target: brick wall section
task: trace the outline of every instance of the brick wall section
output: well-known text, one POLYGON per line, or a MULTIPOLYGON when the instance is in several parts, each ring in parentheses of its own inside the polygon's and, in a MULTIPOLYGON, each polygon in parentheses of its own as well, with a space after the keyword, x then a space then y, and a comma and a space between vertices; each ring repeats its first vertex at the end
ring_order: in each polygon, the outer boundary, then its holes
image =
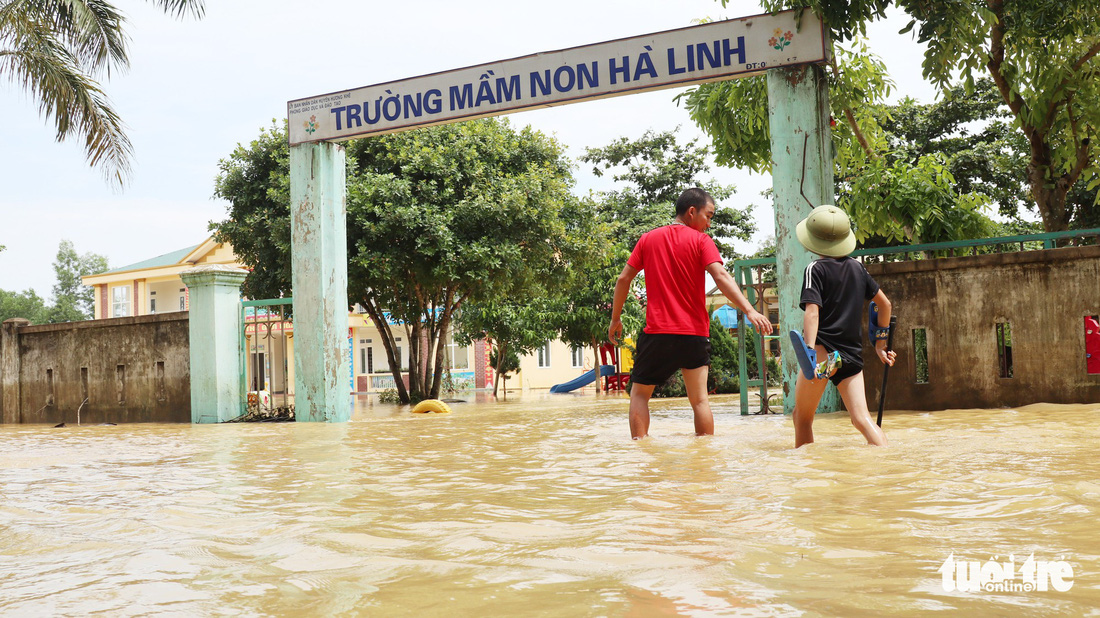
POLYGON ((474 364, 474 388, 485 388, 488 386, 486 376, 487 374, 486 369, 487 365, 486 358, 486 344, 485 340, 475 340, 473 348, 474 364))
MULTIPOLYGON (((867 265, 867 269, 891 299, 898 322, 893 344, 899 358, 889 374, 886 408, 901 410, 1014 407, 1035 403, 1100 403, 1100 375, 1087 373, 1083 315, 1100 315, 1100 245, 1025 252, 867 265), (1011 324, 1013 378, 1000 378, 996 334, 997 322, 1011 324), (923 327, 927 332, 928 384, 916 384, 912 330, 923 327)), ((876 410, 882 384, 882 366, 869 346, 864 347, 864 363, 869 405, 876 410)))
MULTIPOLYGON (((24 326, 18 329, 19 370, 17 410, 0 409, 0 418, 7 422, 75 424, 77 408, 82 424, 145 422, 191 422, 188 312, 177 312, 152 315, 47 325, 24 326), (51 394, 47 378, 48 370, 52 373, 53 389, 51 394), (81 369, 86 369, 87 385, 83 384, 81 369), (81 406, 86 391, 88 401, 81 406)), ((13 352, 5 347, 0 353, 6 358, 13 352)), ((11 402, 12 397, 2 397, 0 401, 11 402)), ((5 391, 11 382, 4 377, 5 391)))

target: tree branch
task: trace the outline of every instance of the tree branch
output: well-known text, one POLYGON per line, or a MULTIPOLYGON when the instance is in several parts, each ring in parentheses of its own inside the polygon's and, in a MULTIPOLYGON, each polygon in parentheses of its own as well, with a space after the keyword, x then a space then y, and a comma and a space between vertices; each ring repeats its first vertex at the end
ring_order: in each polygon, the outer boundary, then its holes
POLYGON ((1086 63, 1098 54, 1100 54, 1100 41, 1098 41, 1073 65, 1073 72, 1075 73, 1081 69, 1086 63))
POLYGON ((1057 95, 1063 91, 1069 84, 1071 80, 1083 66, 1100 52, 1100 41, 1098 41, 1080 58, 1074 63, 1071 71, 1053 91, 1052 97, 1045 117, 1043 126, 1046 131, 1053 126, 1056 111, 1064 101, 1068 106, 1069 97, 1062 99, 1057 98, 1057 95))
POLYGON ((1073 113, 1071 105, 1072 95, 1066 98, 1067 112, 1069 117, 1072 134, 1074 138, 1076 149, 1076 162, 1073 168, 1068 172, 1063 175, 1060 181, 1064 186, 1067 191, 1075 183, 1089 163, 1090 142, 1087 138, 1083 139, 1079 139, 1078 126, 1078 121, 1073 113))
POLYGON ((1003 73, 1002 68, 1005 56, 1004 36, 1005 32, 1003 0, 987 0, 987 6, 997 19, 991 31, 991 42, 990 57, 987 67, 996 86, 1005 102, 1020 121, 1023 129, 1029 135, 1036 130, 1024 122, 1023 115, 1026 110, 1022 100, 1011 92, 1011 88, 1003 73))
MULTIPOLYGON (((845 116, 857 140, 867 156, 873 160, 879 157, 871 148, 866 138, 858 124, 850 107, 846 106, 844 109, 845 116)), ((834 57, 829 64, 835 77, 839 83, 840 75, 838 65, 834 57)))

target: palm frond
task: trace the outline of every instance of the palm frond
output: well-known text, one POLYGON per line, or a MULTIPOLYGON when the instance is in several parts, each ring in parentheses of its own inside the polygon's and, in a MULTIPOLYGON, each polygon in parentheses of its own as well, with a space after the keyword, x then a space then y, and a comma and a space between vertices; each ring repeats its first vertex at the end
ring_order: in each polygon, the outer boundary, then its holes
POLYGON ((48 25, 54 37, 65 44, 88 74, 106 73, 108 77, 113 69, 126 69, 129 64, 126 47, 127 43, 123 28, 126 19, 113 5, 103 0, 12 0, 0 9, 0 36, 19 30, 19 24, 32 21, 48 25))
POLYGON ((204 15, 204 0, 149 0, 161 8, 166 12, 178 18, 183 17, 185 13, 191 13, 194 17, 201 19, 204 15))
MULTIPOLYGON (((86 157, 90 165, 102 169, 110 182, 121 188, 129 177, 132 146, 125 134, 123 123, 95 78, 99 74, 111 75, 112 71, 128 68, 127 39, 124 29, 126 19, 110 0, 0 0, 0 76, 20 85, 38 101, 40 112, 55 123, 58 142, 76 134, 83 139, 86 157)), ((204 0, 147 0, 178 19, 190 14, 199 19, 204 15, 204 0)))
POLYGON ((123 123, 97 82, 83 73, 78 60, 42 22, 23 21, 19 32, 5 31, 0 38, 9 47, 0 49, 0 75, 20 85, 38 100, 40 112, 55 122, 57 140, 62 141, 75 134, 83 137, 86 158, 91 166, 101 168, 110 182, 121 188, 129 177, 132 146, 125 134, 123 123))

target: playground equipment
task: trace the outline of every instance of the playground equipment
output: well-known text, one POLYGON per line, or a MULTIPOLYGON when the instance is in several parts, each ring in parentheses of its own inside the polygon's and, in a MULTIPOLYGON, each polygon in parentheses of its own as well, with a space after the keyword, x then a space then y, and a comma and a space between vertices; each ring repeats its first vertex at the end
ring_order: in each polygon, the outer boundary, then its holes
POLYGON ((619 348, 613 344, 609 343, 605 343, 599 347, 600 357, 600 361, 602 365, 612 365, 615 370, 611 375, 606 376, 606 390, 625 390, 629 382, 630 378, 629 372, 622 372, 622 368, 619 348))
MULTIPOLYGON (((584 373, 570 381, 552 386, 550 390, 551 393, 560 393, 569 392, 587 385, 593 382, 596 378, 596 370, 592 369, 584 373)), ((600 365, 600 377, 606 377, 615 373, 615 367, 612 365, 600 365)))

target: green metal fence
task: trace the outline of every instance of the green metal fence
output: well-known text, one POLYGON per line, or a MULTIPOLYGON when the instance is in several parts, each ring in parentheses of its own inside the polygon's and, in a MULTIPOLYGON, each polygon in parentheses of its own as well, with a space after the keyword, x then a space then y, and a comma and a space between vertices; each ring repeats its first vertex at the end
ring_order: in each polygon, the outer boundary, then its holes
MULTIPOLYGON (((856 250, 851 255, 867 263, 909 261, 994 253, 1011 253, 1023 251, 1052 249, 1058 247, 1100 244, 1100 227, 1082 230, 978 239, 856 250)), ((742 312, 738 313, 738 342, 741 415, 781 413, 782 405, 773 411, 775 395, 769 399, 765 348, 768 340, 778 339, 778 334, 760 338, 742 312), (760 345, 757 355, 757 364, 751 380, 747 356, 747 341, 751 338, 760 345), (758 411, 750 412, 748 399, 751 388, 759 388, 761 406, 758 411)), ((769 315, 763 296, 766 290, 775 288, 776 257, 734 260, 732 272, 733 277, 746 293, 749 302, 765 315, 769 315)))

